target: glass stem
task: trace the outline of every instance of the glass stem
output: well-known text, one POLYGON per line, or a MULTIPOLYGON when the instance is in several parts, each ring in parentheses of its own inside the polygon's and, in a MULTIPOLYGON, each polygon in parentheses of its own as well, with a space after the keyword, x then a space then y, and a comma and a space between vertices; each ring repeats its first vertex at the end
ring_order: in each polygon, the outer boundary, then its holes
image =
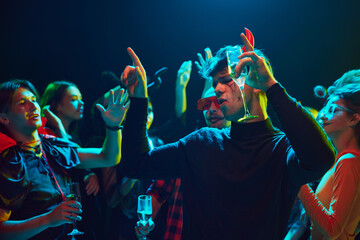
POLYGON ((240 86, 239 86, 242 99, 243 103, 243 105, 246 118, 247 117, 251 114, 250 113, 247 107, 246 98, 245 100, 244 86, 242 85, 240 86))
POLYGON ((77 226, 77 222, 75 219, 73 222, 73 229, 77 231, 78 231, 77 226))

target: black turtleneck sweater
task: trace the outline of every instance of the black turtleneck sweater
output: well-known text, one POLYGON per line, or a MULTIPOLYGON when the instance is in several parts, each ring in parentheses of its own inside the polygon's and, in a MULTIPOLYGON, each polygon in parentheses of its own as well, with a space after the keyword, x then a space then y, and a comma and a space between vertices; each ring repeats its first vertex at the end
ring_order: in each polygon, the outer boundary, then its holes
POLYGON ((267 91, 268 100, 273 106, 284 129, 285 133, 275 130, 270 120, 252 123, 232 123, 231 128, 220 130, 212 128, 203 128, 194 132, 174 143, 165 145, 150 151, 146 139, 146 117, 147 103, 146 99, 132 98, 123 133, 123 157, 120 164, 120 169, 130 178, 148 178, 163 179, 181 177, 182 181, 184 214, 183 239, 283 239, 285 232, 290 209, 301 185, 319 178, 331 167, 335 155, 330 143, 319 126, 309 113, 287 94, 280 84, 276 84, 267 91))

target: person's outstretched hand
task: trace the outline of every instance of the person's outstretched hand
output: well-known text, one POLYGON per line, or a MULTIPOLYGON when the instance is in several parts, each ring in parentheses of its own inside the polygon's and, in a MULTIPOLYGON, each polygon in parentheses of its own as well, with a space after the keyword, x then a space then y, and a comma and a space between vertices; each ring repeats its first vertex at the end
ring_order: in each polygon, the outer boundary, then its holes
POLYGON ((112 127, 117 127, 121 125, 124 119, 127 110, 128 110, 130 102, 126 103, 126 97, 125 90, 121 89, 119 92, 118 96, 114 97, 114 91, 112 90, 110 91, 109 102, 106 110, 101 104, 96 104, 97 109, 99 110, 104 121, 107 126, 112 127))
POLYGON ((177 73, 176 87, 179 88, 184 89, 186 88, 189 81, 190 80, 190 76, 192 68, 192 61, 191 60, 183 62, 177 73))
MULTIPOLYGON (((199 61, 195 61, 195 65, 196 65, 199 71, 198 72, 202 75, 201 73, 204 71, 204 68, 209 60, 213 57, 210 48, 205 48, 204 50, 205 54, 205 58, 199 53, 197 53, 197 54, 199 61)), ((203 98, 208 89, 210 89, 212 86, 212 78, 210 77, 201 76, 204 78, 205 82, 201 98, 203 98)))

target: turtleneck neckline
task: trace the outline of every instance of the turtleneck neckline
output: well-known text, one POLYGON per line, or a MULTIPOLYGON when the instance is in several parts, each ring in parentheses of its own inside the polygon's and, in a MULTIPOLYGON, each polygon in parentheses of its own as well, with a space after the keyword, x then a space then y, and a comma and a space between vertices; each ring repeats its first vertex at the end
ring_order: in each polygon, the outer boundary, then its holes
POLYGON ((230 134, 231 138, 237 139, 238 140, 255 137, 259 135, 270 134, 274 134, 276 131, 273 126, 270 119, 268 117, 267 119, 262 121, 249 123, 242 123, 232 122, 231 125, 230 134))

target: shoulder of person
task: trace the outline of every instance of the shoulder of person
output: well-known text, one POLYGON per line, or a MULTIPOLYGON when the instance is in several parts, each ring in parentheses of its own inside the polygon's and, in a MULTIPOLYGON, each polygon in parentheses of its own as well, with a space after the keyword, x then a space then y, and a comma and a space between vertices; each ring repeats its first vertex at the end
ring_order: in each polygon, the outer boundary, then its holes
POLYGON ((349 153, 344 153, 338 160, 335 164, 335 172, 345 171, 346 172, 352 172, 357 173, 357 174, 360 178, 360 156, 351 152, 347 152, 349 153))
POLYGON ((58 146, 61 147, 70 147, 77 148, 81 147, 77 144, 67 139, 62 138, 58 138, 51 135, 46 134, 44 135, 40 135, 42 139, 43 142, 48 143, 52 145, 58 146))

